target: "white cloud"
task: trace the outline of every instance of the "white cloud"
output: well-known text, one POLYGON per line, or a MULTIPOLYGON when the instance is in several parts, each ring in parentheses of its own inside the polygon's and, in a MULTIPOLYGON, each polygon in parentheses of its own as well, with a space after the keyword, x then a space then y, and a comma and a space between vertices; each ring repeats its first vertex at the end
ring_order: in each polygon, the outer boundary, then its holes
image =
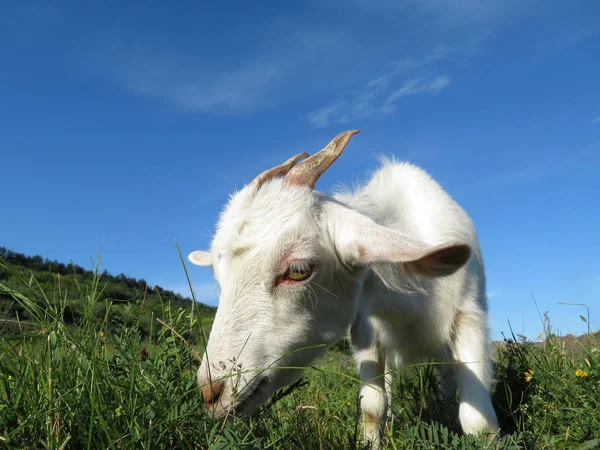
POLYGON ((309 28, 284 21, 269 24, 271 32, 261 31, 271 38, 255 37, 251 42, 253 50, 243 51, 244 44, 250 46, 249 42, 243 42, 237 50, 241 56, 223 58, 219 60, 200 54, 188 49, 176 51, 164 43, 122 33, 97 38, 97 44, 81 50, 84 55, 84 65, 92 72, 109 78, 133 93, 167 102, 185 111, 221 114, 233 114, 253 112, 276 106, 295 97, 301 97, 304 90, 318 90, 323 84, 331 81, 342 61, 350 59, 354 46, 353 38, 344 33, 322 28, 309 28), (274 42, 271 35, 279 35, 279 39, 274 42), (329 77, 318 76, 322 73, 329 74, 329 77))
POLYGON ((493 21, 521 3, 516 0, 450 0, 446 1, 428 0, 353 0, 342 3, 338 0, 314 0, 320 14, 317 21, 273 15, 257 25, 248 24, 239 35, 249 37, 232 39, 229 31, 216 32, 208 37, 190 31, 187 42, 174 42, 139 28, 117 29, 118 25, 102 30, 96 39, 96 46, 84 40, 76 42, 93 73, 110 78, 133 94, 161 100, 185 111, 219 114, 234 114, 255 112, 298 100, 314 101, 320 95, 328 95, 324 106, 309 114, 310 122, 319 127, 366 117, 386 116, 394 112, 400 99, 415 95, 435 95, 449 86, 450 76, 446 69, 439 72, 429 70, 448 57, 449 51, 443 48, 421 58, 404 58, 391 65, 391 69, 383 69, 389 60, 423 48, 430 48, 439 43, 452 43, 457 61, 471 58, 477 51, 483 36, 487 37, 493 21), (389 19, 414 18, 411 26, 389 28, 389 19), (369 14, 369 19, 352 26, 357 14, 369 14), (447 26, 449 22, 470 22, 461 27, 447 26), (360 87, 371 76, 379 71, 383 74, 360 87), (345 89, 350 95, 338 97, 345 89), (424 27, 427 37, 421 40, 424 27), (380 33, 373 33, 376 26, 380 33))
MULTIPOLYGON (((235 44, 236 57, 215 58, 209 51, 206 55, 194 48, 182 47, 171 48, 172 42, 162 42, 156 37, 121 30, 103 34, 97 38, 96 48, 82 48, 82 52, 87 52, 94 72, 109 77, 133 93, 169 103, 185 111, 222 114, 233 114, 255 112, 296 100, 326 95, 339 96, 345 89, 355 92, 308 114, 310 122, 321 127, 333 122, 341 123, 358 118, 392 114, 399 100, 410 95, 436 95, 449 85, 450 77, 445 71, 438 73, 427 70, 448 57, 450 52, 444 47, 420 58, 402 58, 389 65, 390 60, 414 51, 419 45, 411 43, 422 26, 436 28, 431 17, 425 17, 425 23, 406 28, 387 29, 379 35, 371 31, 380 18, 350 29, 345 24, 351 23, 352 5, 345 6, 344 14, 334 4, 340 0, 323 0, 331 10, 320 9, 324 18, 330 17, 332 23, 325 25, 314 25, 326 20, 304 22, 300 19, 274 19, 246 31, 253 38, 235 44), (360 88, 360 84, 377 72, 383 73, 360 88)), ((372 8, 400 17, 419 15, 420 9, 433 7, 409 0, 403 1, 399 10, 394 1, 374 1, 372 8)), ((354 3, 355 12, 368 6, 359 0, 354 3)), ((428 48, 447 39, 440 34, 428 48)), ((457 59, 464 57, 465 49, 458 50, 457 59)), ((215 35, 214 39, 217 43, 221 36, 215 35)))
POLYGON ((397 100, 403 97, 412 95, 425 94, 435 95, 445 88, 450 85, 449 77, 446 75, 436 77, 430 80, 426 80, 419 78, 405 82, 401 88, 391 93, 386 100, 386 105, 394 103, 397 100))
POLYGON ((451 84, 449 75, 429 75, 437 62, 447 57, 451 53, 446 49, 440 49, 420 59, 406 58, 391 64, 392 69, 365 84, 362 88, 311 112, 308 116, 309 122, 318 128, 324 128, 334 123, 341 124, 364 118, 374 119, 390 115, 397 110, 399 101, 405 97, 417 95, 436 95, 451 84), (422 73, 427 73, 427 75, 415 76, 422 73))
MULTIPOLYGON (((527 2, 516 0, 352 0, 343 3, 339 0, 314 0, 317 4, 335 9, 356 10, 371 18, 375 16, 383 17, 386 21, 392 18, 411 17, 417 30, 427 29, 422 43, 418 37, 412 48, 419 48, 425 41, 445 43, 453 48, 451 64, 462 67, 473 58, 481 54, 483 44, 499 26, 501 22, 515 13, 533 9, 532 4, 535 0, 527 2)), ((311 112, 308 116, 309 122, 317 128, 324 128, 335 123, 340 124, 366 118, 375 119, 390 115, 397 111, 401 99, 416 95, 436 95, 449 86, 451 78, 447 60, 451 52, 444 48, 422 58, 406 58, 396 63, 394 68, 353 91, 311 112)), ((407 39, 413 29, 400 39, 407 39)))
POLYGON ((282 76, 283 68, 269 61, 252 62, 233 71, 225 71, 208 76, 195 67, 182 67, 175 63, 155 63, 144 62, 137 64, 130 64, 118 74, 121 83, 135 93, 150 97, 163 99, 185 110, 196 112, 219 112, 226 113, 251 111, 269 105, 272 101, 267 94, 267 89, 277 78, 282 76))

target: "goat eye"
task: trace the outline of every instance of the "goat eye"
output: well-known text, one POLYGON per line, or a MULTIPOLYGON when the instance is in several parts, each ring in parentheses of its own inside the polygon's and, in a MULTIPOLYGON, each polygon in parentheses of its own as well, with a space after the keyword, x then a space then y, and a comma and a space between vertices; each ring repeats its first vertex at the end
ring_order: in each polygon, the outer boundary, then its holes
POLYGON ((302 281, 308 279, 312 273, 312 269, 307 263, 293 262, 289 267, 287 272, 285 276, 288 280, 297 281, 302 281))

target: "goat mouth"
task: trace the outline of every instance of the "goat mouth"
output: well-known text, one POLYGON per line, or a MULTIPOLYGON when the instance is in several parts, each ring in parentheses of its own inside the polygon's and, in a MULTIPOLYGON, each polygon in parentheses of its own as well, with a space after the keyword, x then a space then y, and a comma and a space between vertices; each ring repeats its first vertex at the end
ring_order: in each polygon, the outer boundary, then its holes
POLYGON ((268 382, 268 378, 262 378, 256 386, 250 391, 248 395, 244 396, 238 403, 235 407, 235 411, 243 414, 246 410, 250 409, 254 406, 258 406, 259 403, 256 401, 262 396, 264 396, 265 392, 265 387, 268 382))
POLYGON ((256 406, 261 405, 259 399, 265 395, 265 387, 269 380, 264 376, 250 391, 243 393, 243 396, 238 396, 236 402, 234 398, 234 401, 228 405, 221 404, 221 397, 215 401, 205 405, 206 409, 214 414, 217 419, 225 419, 231 415, 244 415, 252 412, 256 406))

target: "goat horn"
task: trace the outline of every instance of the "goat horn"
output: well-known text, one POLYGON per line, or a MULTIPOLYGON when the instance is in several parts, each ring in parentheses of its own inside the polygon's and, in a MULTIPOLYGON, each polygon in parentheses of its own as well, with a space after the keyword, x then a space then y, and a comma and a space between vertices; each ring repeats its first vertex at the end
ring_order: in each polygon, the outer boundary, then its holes
POLYGON ((255 178, 252 183, 256 188, 260 188, 265 182, 273 178, 283 176, 287 174, 300 159, 309 157, 308 153, 304 152, 293 157, 289 159, 280 165, 267 170, 262 173, 255 178))
POLYGON ((287 174, 285 178, 285 182, 290 185, 296 185, 307 186, 313 189, 321 175, 329 168, 342 152, 353 135, 357 134, 360 130, 349 130, 339 134, 324 148, 301 163, 291 169, 287 174))

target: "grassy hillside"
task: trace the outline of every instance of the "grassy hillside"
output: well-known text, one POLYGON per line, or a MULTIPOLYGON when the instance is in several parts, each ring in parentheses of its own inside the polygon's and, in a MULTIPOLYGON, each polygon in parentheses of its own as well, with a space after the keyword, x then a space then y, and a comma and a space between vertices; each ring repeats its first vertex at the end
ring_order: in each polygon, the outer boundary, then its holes
MULTIPOLYGON (((145 280, 138 280, 121 274, 116 276, 95 270, 87 270, 80 266, 44 259, 40 256, 28 256, 0 247, 0 281, 4 288, 0 293, 0 334, 18 334, 32 329, 34 320, 30 312, 16 299, 10 290, 16 290, 25 295, 36 297, 44 296, 49 303, 64 302, 64 307, 61 312, 61 318, 65 324, 76 326, 81 323, 84 313, 84 304, 89 293, 86 289, 90 286, 96 275, 98 284, 97 300, 93 312, 97 319, 106 321, 106 332, 112 332, 125 325, 137 325, 142 336, 156 338, 160 326, 152 321, 162 313, 165 304, 191 313, 192 305, 191 299, 157 286, 148 286, 145 280)), ((202 325, 209 328, 217 308, 196 302, 194 314, 203 319, 202 325)), ((200 329, 199 325, 186 331, 186 338, 193 343, 198 340, 200 329)))
MULTIPOLYGON (((11 311, 19 311, 18 327, 23 327, 20 317, 27 317, 27 330, 14 328, 0 336, 0 447, 28 449, 360 449, 358 381, 349 353, 342 347, 330 350, 322 361, 307 369, 303 385, 282 394, 252 417, 221 424, 213 421, 203 413, 201 396, 195 378, 203 336, 201 328, 210 321, 212 310, 203 308, 192 320, 188 301, 175 297, 166 302, 164 292, 155 291, 152 310, 148 317, 149 290, 131 287, 122 295, 137 294, 115 301, 107 300, 108 275, 96 272, 75 274, 67 290, 63 276, 47 269, 38 270, 31 276, 29 267, 0 261, 0 293, 2 304, 12 304, 11 311), (191 344, 188 338, 195 337, 199 341, 191 344)), ((569 351, 565 341, 546 330, 549 338, 542 342, 508 339, 496 347, 494 404, 503 430, 502 438, 490 444, 480 438, 462 435, 456 419, 457 403, 439 398, 434 365, 427 364, 404 369, 394 388, 393 414, 385 429, 384 449, 600 449, 600 354, 597 347, 599 334, 568 339, 573 348, 569 351)))

